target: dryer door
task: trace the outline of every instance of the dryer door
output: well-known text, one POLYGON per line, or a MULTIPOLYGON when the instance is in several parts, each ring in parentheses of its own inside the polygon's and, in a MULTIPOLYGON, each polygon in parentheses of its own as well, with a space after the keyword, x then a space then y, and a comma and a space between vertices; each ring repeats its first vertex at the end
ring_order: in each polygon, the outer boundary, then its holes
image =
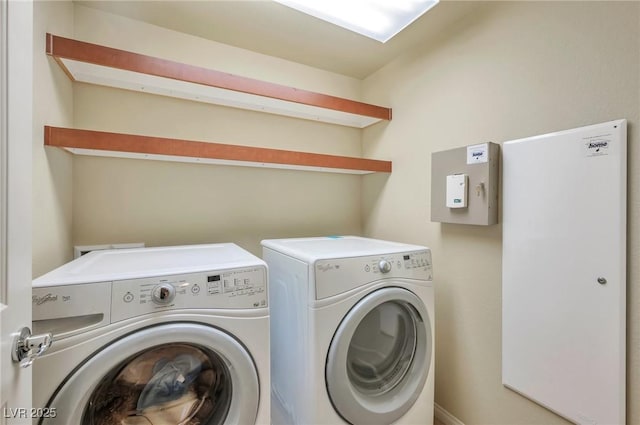
POLYGON ((253 424, 256 419, 260 395, 257 371, 250 355, 236 339, 221 330, 205 325, 190 323, 171 323, 138 330, 102 348, 74 371, 58 389, 47 406, 57 417, 41 420, 43 424, 123 425, 253 424))
POLYGON ((399 419, 411 408, 422 391, 428 374, 431 361, 432 345, 431 328, 427 310, 423 302, 411 291, 395 287, 387 287, 373 292, 358 302, 343 319, 334 336, 328 353, 326 369, 326 380, 329 396, 335 409, 344 419, 353 424, 389 424, 399 419))

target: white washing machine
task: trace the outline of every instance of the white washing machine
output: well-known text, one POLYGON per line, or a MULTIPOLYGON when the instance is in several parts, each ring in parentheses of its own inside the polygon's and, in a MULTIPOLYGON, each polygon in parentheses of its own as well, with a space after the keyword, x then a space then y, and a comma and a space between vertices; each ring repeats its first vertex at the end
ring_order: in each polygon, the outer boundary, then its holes
POLYGON ((52 332, 53 344, 34 364, 33 403, 48 417, 40 420, 41 424, 79 425, 111 425, 270 424, 269 323, 267 269, 263 261, 233 244, 204 245, 96 251, 81 257, 33 281, 33 333, 52 332))
POLYGON ((263 256, 269 267, 271 326, 272 420, 274 424, 433 424, 434 407, 434 299, 430 250, 424 247, 349 236, 262 241, 263 256))

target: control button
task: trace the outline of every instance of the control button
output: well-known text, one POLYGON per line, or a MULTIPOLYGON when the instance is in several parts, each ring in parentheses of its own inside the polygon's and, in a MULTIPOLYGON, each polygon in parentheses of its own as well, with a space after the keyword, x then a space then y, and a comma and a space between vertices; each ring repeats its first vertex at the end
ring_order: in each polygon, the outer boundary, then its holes
POLYGON ((128 292, 124 295, 123 300, 124 302, 129 303, 133 301, 134 299, 134 295, 132 293, 128 292))
POLYGON ((154 303, 159 304, 169 304, 175 297, 175 288, 170 284, 160 284, 153 288, 152 293, 152 299, 154 303))
POLYGON ((198 294, 200 291, 200 286, 196 284, 194 284, 191 289, 191 292, 194 294, 198 294))
POLYGON ((378 266, 379 270, 383 273, 388 273, 390 270, 391 272, 392 265, 388 261, 384 260, 380 260, 378 264, 378 266))

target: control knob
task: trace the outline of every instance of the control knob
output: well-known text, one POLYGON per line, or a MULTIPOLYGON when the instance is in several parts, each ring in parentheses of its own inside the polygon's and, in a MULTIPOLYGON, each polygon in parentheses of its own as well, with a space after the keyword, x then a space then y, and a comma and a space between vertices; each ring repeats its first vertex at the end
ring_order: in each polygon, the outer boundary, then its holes
POLYGON ((160 284, 153 288, 152 293, 152 299, 154 303, 163 305, 172 302, 176 294, 174 286, 170 284, 160 284))
POLYGON ((390 263, 386 260, 380 260, 378 264, 378 267, 382 274, 383 273, 387 273, 392 270, 390 269, 392 268, 391 263, 390 263))

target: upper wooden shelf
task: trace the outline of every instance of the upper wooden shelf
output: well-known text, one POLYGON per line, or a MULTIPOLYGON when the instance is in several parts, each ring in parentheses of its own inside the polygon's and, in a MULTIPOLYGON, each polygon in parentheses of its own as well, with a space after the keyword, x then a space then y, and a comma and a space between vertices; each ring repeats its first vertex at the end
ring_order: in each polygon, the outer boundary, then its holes
POLYGON ((65 128, 45 126, 44 133, 44 144, 65 149, 75 154, 184 162, 289 169, 356 174, 368 174, 376 172, 391 173, 392 163, 388 161, 330 155, 253 147, 135 135, 65 128))
POLYGON ((56 59, 71 80, 186 99, 215 104, 283 115, 359 128, 363 128, 382 120, 391 120, 392 114, 391 109, 343 98, 312 92, 163 59, 47 34, 46 53, 56 59))

